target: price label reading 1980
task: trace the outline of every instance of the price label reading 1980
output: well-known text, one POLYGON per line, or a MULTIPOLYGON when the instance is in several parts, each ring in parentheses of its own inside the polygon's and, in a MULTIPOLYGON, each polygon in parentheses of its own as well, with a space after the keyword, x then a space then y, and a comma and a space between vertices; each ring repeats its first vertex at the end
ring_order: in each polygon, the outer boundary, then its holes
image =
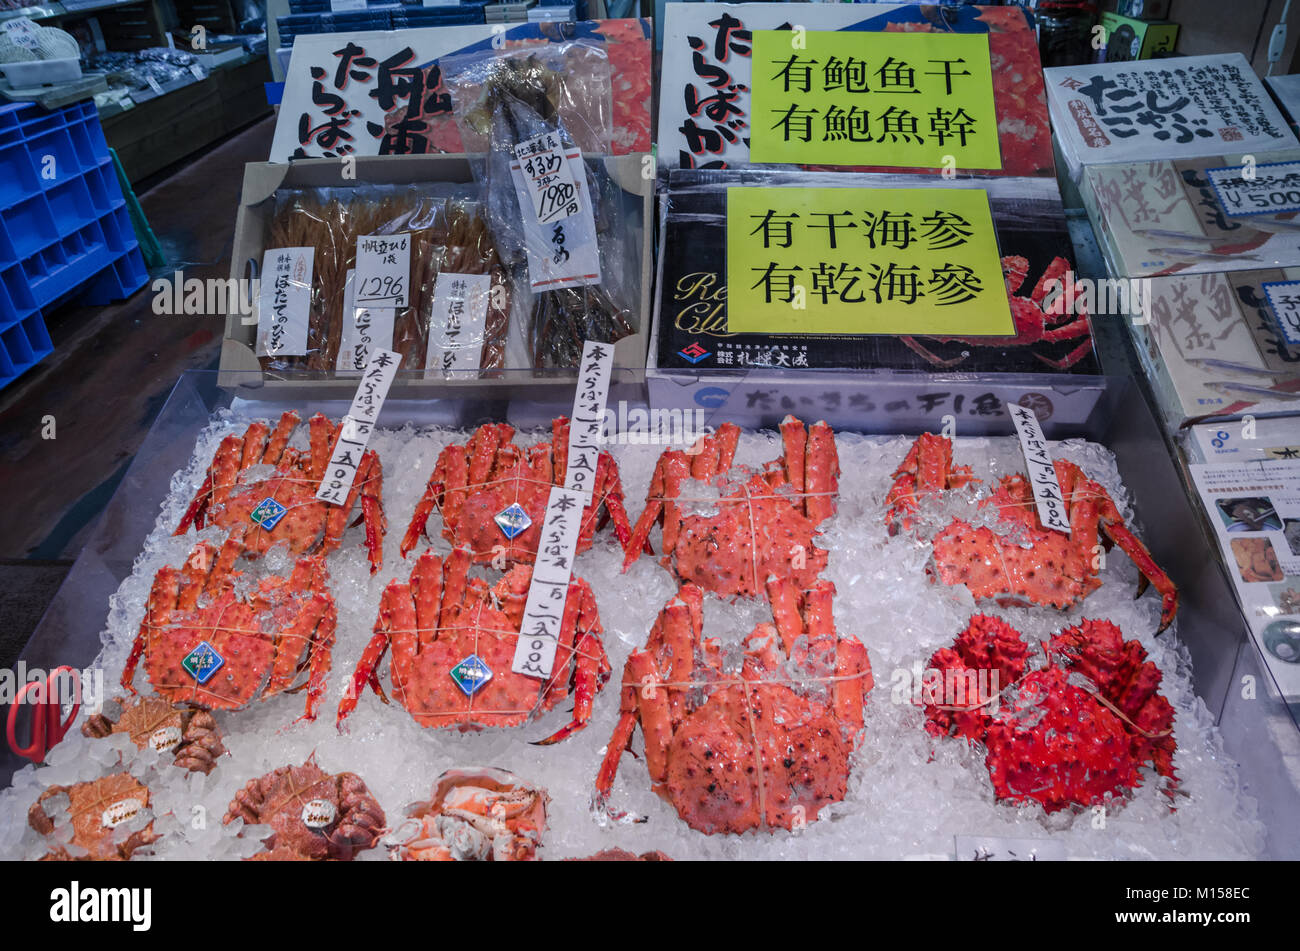
POLYGON ((411 238, 409 233, 362 236, 357 239, 354 302, 356 307, 389 308, 403 308, 409 306, 409 289, 411 238))
POLYGON ((518 172, 526 192, 531 198, 534 212, 539 223, 545 224, 561 221, 577 213, 581 209, 572 167, 558 135, 554 133, 543 133, 518 144, 515 148, 518 172))

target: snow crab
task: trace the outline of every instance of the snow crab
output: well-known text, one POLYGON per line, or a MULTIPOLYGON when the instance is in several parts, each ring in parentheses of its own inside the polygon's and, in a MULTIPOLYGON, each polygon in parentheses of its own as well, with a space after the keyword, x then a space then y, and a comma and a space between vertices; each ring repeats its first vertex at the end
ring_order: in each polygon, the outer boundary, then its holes
MULTIPOLYGON (((929 337, 941 344, 958 343, 973 347, 1032 347, 1041 343, 1056 344, 1076 340, 1082 341, 1058 360, 1036 350, 1032 351, 1037 360, 1057 370, 1066 370, 1086 357, 1093 349, 1089 319, 1083 304, 1084 295, 1066 286, 1068 282, 1073 283, 1072 266, 1065 258, 1055 257, 1027 297, 1016 294, 1024 287, 1029 271, 1029 261, 1021 255, 1003 257, 1001 261, 1015 333, 1008 337, 929 337), (1068 301, 1075 301, 1074 313, 1067 309, 1068 301), (1058 289, 1050 302, 1048 297, 1054 287, 1058 289)), ((970 352, 948 359, 941 358, 911 336, 902 336, 901 341, 934 367, 952 368, 965 361, 970 352)))
POLYGON ((548 796, 544 790, 525 782, 506 770, 486 768, 482 769, 455 769, 444 772, 435 782, 430 800, 413 804, 406 812, 408 819, 387 837, 393 859, 405 861, 461 861, 465 860, 522 861, 535 859, 545 825, 548 796))
POLYGON ((284 412, 273 432, 262 420, 251 423, 242 435, 228 434, 219 445, 202 484, 173 534, 184 535, 191 526, 201 530, 207 521, 238 533, 243 541, 243 553, 253 559, 264 555, 274 544, 285 543, 293 555, 326 554, 339 548, 350 513, 360 499, 361 513, 357 520, 365 522, 365 543, 373 575, 382 565, 382 540, 387 529, 382 506, 382 470, 378 455, 370 449, 362 455, 344 505, 333 505, 315 498, 343 429, 318 413, 309 420, 309 450, 304 453, 287 445, 301 418, 295 411, 284 412))
POLYGON ((632 652, 626 664, 619 720, 596 780, 596 806, 605 812, 617 769, 638 722, 645 740, 645 757, 653 787, 690 827, 706 834, 797 828, 815 819, 823 807, 845 796, 850 758, 863 728, 863 703, 873 684, 867 651, 856 638, 838 635, 832 617, 833 585, 823 580, 802 592, 791 579, 772 577, 766 582, 775 624, 759 624, 748 638, 739 675, 724 673, 720 642, 703 638, 702 590, 687 582, 660 613, 644 649, 632 652))
POLYGON ((240 818, 247 824, 269 826, 273 833, 264 840, 267 851, 254 857, 259 859, 352 860, 358 852, 374 847, 386 822, 383 811, 360 777, 350 772, 329 775, 310 758, 303 765, 281 767, 250 781, 235 794, 222 821, 226 825, 240 818))
MULTIPOLYGON (((123 835, 114 831, 119 827, 132 822, 150 803, 150 790, 129 773, 123 772, 69 786, 55 785, 47 788, 29 810, 28 821, 32 829, 44 836, 53 835, 57 822, 70 821, 72 825, 71 844, 86 852, 85 858, 93 860, 128 860, 135 851, 156 842, 160 836, 154 833, 152 821, 123 835), (67 815, 50 817, 45 808, 49 800, 61 794, 68 796, 67 815)), ((43 860, 68 860, 75 857, 61 844, 44 856, 43 860)))
POLYGON ((516 726, 553 707, 572 693, 575 705, 572 721, 540 744, 557 743, 583 728, 590 718, 594 698, 612 672, 601 639, 602 630, 593 593, 585 581, 573 577, 567 591, 559 640, 550 679, 544 682, 511 670, 532 574, 531 565, 516 565, 491 587, 481 578, 467 578, 473 555, 464 547, 453 550, 445 559, 428 550, 414 564, 409 582, 392 581, 383 593, 373 635, 354 672, 351 684, 338 709, 339 725, 354 710, 367 684, 387 703, 376 669, 391 646, 390 674, 393 696, 423 727, 470 729, 516 726))
POLYGON ((126 733, 139 750, 148 746, 162 753, 172 753, 176 767, 209 774, 216 764, 216 759, 226 753, 215 719, 207 710, 175 706, 167 701, 153 697, 138 697, 133 700, 119 701, 121 709, 116 722, 103 714, 91 715, 81 727, 83 735, 92 738, 103 738, 116 733, 126 733))
MULTIPOLYGON (((401 544, 403 558, 419 545, 434 507, 442 513, 442 536, 456 547, 468 546, 475 562, 534 563, 551 487, 564 484, 568 465, 569 419, 560 416, 552 422, 552 440, 525 449, 513 443, 515 429, 506 423, 481 425, 465 444, 450 445, 442 450, 401 544)), ((621 546, 626 547, 630 531, 617 464, 607 451, 599 452, 590 504, 584 509, 577 547, 578 554, 590 549, 595 532, 610 520, 621 546)))
MULTIPOLYGON (((1088 478, 1076 464, 1058 459, 1053 464, 1071 527, 1070 535, 1047 529, 1039 519, 1030 482, 1019 473, 1002 478, 979 507, 995 507, 1007 535, 957 519, 934 537, 931 575, 945 585, 964 585, 976 600, 993 600, 1000 604, 1033 603, 1068 609, 1101 586, 1099 551, 1117 544, 1140 570, 1138 597, 1152 584, 1161 595, 1162 603, 1159 632, 1167 628, 1177 612, 1177 588, 1126 524, 1112 498, 1100 484, 1088 478)), ((918 439, 899 470, 888 498, 888 517, 893 524, 908 524, 919 497, 971 480, 969 467, 952 467, 952 445, 946 437, 925 434, 918 439)))
POLYGON ((308 671, 305 720, 313 720, 325 688, 335 634, 336 608, 328 589, 322 556, 299 558, 288 578, 267 577, 247 593, 240 593, 242 572, 230 570, 240 551, 238 538, 231 537, 219 550, 204 541, 195 547, 180 570, 165 565, 155 577, 143 619, 121 677, 121 686, 134 695, 133 681, 141 658, 154 691, 167 703, 183 702, 210 709, 239 709, 254 699, 293 689, 300 673, 308 671))
POLYGON ((726 422, 714 434, 702 437, 689 452, 668 449, 659 459, 652 478, 646 504, 625 548, 625 572, 645 550, 650 551, 649 536, 655 522, 662 522, 662 563, 680 579, 722 596, 758 596, 765 590, 761 580, 773 575, 792 579, 800 588, 810 587, 827 564, 828 552, 812 544, 820 525, 835 512, 839 465, 833 431, 823 420, 808 427, 790 415, 780 425, 783 447, 782 458, 767 464, 762 471, 731 474, 740 429, 726 422), (692 479, 721 491, 715 515, 687 514, 683 491, 692 479))
POLYGON ((1047 646, 1048 666, 1028 671, 1029 650, 1019 632, 999 619, 977 614, 951 647, 934 653, 929 667, 945 672, 945 679, 977 683, 979 671, 996 670, 1001 690, 978 690, 953 704, 926 704, 927 730, 936 735, 959 736, 986 746, 986 763, 997 798, 1017 802, 1038 801, 1048 813, 1070 807, 1103 804, 1131 793, 1143 781, 1139 769, 1148 763, 1173 786, 1174 708, 1159 691, 1162 674, 1137 640, 1124 641, 1120 629, 1108 621, 1087 619, 1054 635, 1047 646))

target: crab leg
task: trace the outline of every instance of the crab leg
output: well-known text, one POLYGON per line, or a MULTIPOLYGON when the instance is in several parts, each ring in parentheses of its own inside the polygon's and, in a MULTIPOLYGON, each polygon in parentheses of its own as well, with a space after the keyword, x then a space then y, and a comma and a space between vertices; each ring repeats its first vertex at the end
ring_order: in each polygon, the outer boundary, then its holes
POLYGON ((460 503, 464 500, 462 492, 468 477, 468 463, 462 447, 450 444, 441 451, 423 495, 414 512, 401 545, 401 555, 405 558, 417 545, 426 532, 428 518, 435 506, 441 505, 444 524, 453 527, 458 520, 460 503))
POLYGON ((180 522, 173 535, 183 535, 192 523, 198 529, 203 529, 206 512, 211 505, 219 505, 225 502, 238 476, 240 460, 244 451, 244 437, 232 434, 225 437, 218 447, 203 483, 180 522))
POLYGON ((805 491, 805 457, 808 439, 808 433, 802 422, 792 415, 787 415, 780 424, 783 446, 783 466, 788 481, 795 494, 806 506, 805 491))
POLYGON ((323 414, 317 413, 309 421, 310 462, 308 469, 308 477, 317 484, 323 480, 335 445, 343 427, 336 427, 323 414))
MULTIPOLYGON (((1139 586, 1138 596, 1144 591, 1148 581, 1155 586, 1162 598, 1161 619, 1157 634, 1163 632, 1173 622, 1178 606, 1178 591, 1172 580, 1155 562, 1147 548, 1127 527, 1115 512, 1114 520, 1103 510, 1101 528, 1105 535, 1121 548, 1138 568, 1143 579, 1139 586)), ((1112 501, 1108 508, 1115 508, 1112 501)))
POLYGON ((137 694, 133 682, 139 661, 147 644, 149 629, 164 625, 176 601, 178 584, 176 568, 165 566, 156 574, 147 603, 145 613, 120 678, 120 685, 131 694, 137 694))
POLYGON ((570 431, 570 420, 566 417, 560 416, 553 419, 552 425, 551 454, 553 461, 553 477, 555 485, 563 485, 567 477, 568 451, 570 431))
POLYGON ((625 548, 623 571, 627 571, 640 556, 643 550, 647 553, 654 554, 649 542, 649 535, 655 523, 660 520, 664 509, 663 499, 666 498, 666 473, 668 453, 666 452, 658 459, 650 484, 646 505, 633 529, 629 542, 625 548))
POLYGON ((599 636, 601 629, 593 594, 586 582, 578 581, 571 587, 563 622, 567 631, 571 623, 582 628, 584 632, 577 644, 573 678, 574 712, 571 722, 546 739, 537 742, 533 745, 551 745, 562 741, 585 727, 591 718, 595 696, 607 677, 601 670, 608 670, 608 660, 599 636), (569 606, 577 603, 576 611, 569 606))
POLYGON ((598 457, 596 480, 596 491, 593 495, 593 505, 603 502, 606 513, 613 522, 616 539, 625 553, 630 550, 630 544, 632 531, 624 504, 623 490, 617 466, 612 456, 607 452, 601 452, 598 457))
POLYGON ((807 448, 805 480, 807 495, 805 505, 806 514, 816 527, 835 513, 840 468, 833 430, 825 421, 818 421, 809 430, 807 448))
POLYGON ((441 622, 441 608, 443 592, 443 563, 431 549, 425 552, 417 561, 410 578, 410 589, 415 611, 415 652, 419 651, 422 646, 433 643, 437 638, 441 622))
POLYGON ((319 618, 313 630, 308 636, 310 663, 306 707, 303 715, 298 721, 314 722, 320 703, 324 696, 327 676, 331 666, 331 656, 337 621, 337 610, 333 599, 327 595, 318 593, 312 600, 312 604, 308 611, 308 617, 319 614, 319 618))
MULTIPOLYGON (((379 612, 371 639, 364 650, 338 708, 336 722, 340 729, 344 720, 356 707, 360 696, 368 684, 373 686, 377 677, 377 669, 391 643, 394 617, 404 610, 414 619, 409 586, 394 579, 385 589, 381 597, 379 612)), ((395 680, 394 687, 396 693, 401 687, 395 680)))
MULTIPOLYGON (((617 820, 627 818, 627 813, 613 812, 608 809, 608 799, 623 754, 628 751, 638 718, 637 686, 629 684, 624 686, 621 693, 620 716, 609 742, 596 779, 594 804, 596 808, 617 820)), ((643 816, 636 821, 645 821, 643 816)))
POLYGON ((660 671, 651 652, 647 651, 636 651, 629 656, 627 668, 636 690, 639 718, 645 743, 645 754, 648 768, 652 781, 657 784, 667 778, 667 751, 673 735, 673 728, 667 689, 664 685, 666 679, 660 671))

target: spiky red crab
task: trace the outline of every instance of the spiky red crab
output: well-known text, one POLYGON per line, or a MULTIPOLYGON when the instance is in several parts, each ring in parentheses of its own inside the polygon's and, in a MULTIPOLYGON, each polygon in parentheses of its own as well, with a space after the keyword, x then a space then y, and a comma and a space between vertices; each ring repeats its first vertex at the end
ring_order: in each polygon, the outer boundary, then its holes
POLYGON ((524 861, 536 859, 546 822, 547 791, 525 782, 505 769, 451 769, 437 778, 430 799, 412 805, 407 811, 408 820, 397 827, 385 840, 391 847, 390 857, 406 861, 524 861))
POLYGON ((241 818, 246 824, 270 826, 272 832, 263 842, 267 849, 254 859, 352 860, 358 852, 374 847, 387 821, 382 809, 361 778, 353 773, 328 774, 310 759, 301 766, 285 766, 250 781, 236 794, 222 820, 224 825, 241 818))
MULTIPOLYGON (((1062 257, 1056 257, 1041 276, 1028 297, 1017 295, 1027 280, 1029 261, 1021 256, 1005 256, 1001 260, 1015 332, 1014 336, 946 337, 929 338, 942 344, 959 343, 973 347, 1009 348, 1014 347, 1032 347, 1040 343, 1054 344, 1074 340, 1082 341, 1059 360, 1037 351, 1031 351, 1038 360, 1054 369, 1065 370, 1082 360, 1092 351, 1091 329, 1081 293, 1074 293, 1067 283, 1073 283, 1071 263, 1062 257), (1052 301, 1046 300, 1053 287, 1058 289, 1052 301), (1067 309, 1070 301, 1076 302, 1074 312, 1067 309)), ((947 360, 935 354, 913 337, 903 336, 901 341, 935 367, 952 368, 969 359, 969 352, 947 360)))
POLYGON ((168 703, 182 702, 209 709, 239 709, 255 699, 296 688, 301 673, 307 671, 305 720, 313 720, 325 687, 335 634, 336 608, 328 589, 322 557, 299 558, 288 578, 266 577, 247 593, 239 591, 241 573, 230 569, 239 554, 239 540, 230 537, 220 550, 205 542, 198 543, 180 570, 166 565, 155 576, 146 611, 121 677, 121 687, 135 695, 134 678, 141 658, 154 691, 168 703))
POLYGON ((845 797, 850 758, 863 728, 863 704, 873 682, 866 650, 856 638, 838 635, 832 616, 833 585, 823 580, 804 592, 791 579, 771 577, 766 584, 775 624, 761 624, 750 634, 739 674, 723 672, 720 642, 703 637, 702 590, 686 583, 658 616, 645 649, 633 652, 626 663, 620 716, 596 781, 596 805, 605 811, 618 766, 638 722, 645 740, 645 757, 653 787, 692 828, 707 834, 796 828, 815 819, 823 807, 845 797))
POLYGON ((216 722, 209 711, 174 705, 156 697, 139 697, 121 704, 121 711, 115 721, 103 713, 90 716, 82 726, 83 735, 93 738, 104 738, 116 733, 126 733, 139 750, 148 746, 162 753, 170 753, 176 766, 191 771, 210 773, 216 764, 216 759, 226 753, 216 722))
POLYGON ((626 547, 624 570, 629 568, 646 548, 654 523, 662 522, 662 563, 680 579, 722 596, 758 596, 764 592, 764 580, 773 575, 790 579, 801 588, 809 588, 827 564, 828 553, 812 544, 821 524, 835 512, 839 465, 833 431, 823 420, 808 427, 790 415, 781 424, 783 455, 757 472, 744 469, 731 473, 740 429, 726 422, 713 435, 702 437, 689 452, 669 449, 658 459, 645 506, 626 547), (685 514, 688 509, 696 508, 710 489, 718 494, 715 514, 685 514), (702 498, 692 502, 692 492, 702 498))
MULTIPOLYGON (((1039 516, 1030 482, 1019 473, 1001 478, 979 507, 994 507, 1004 533, 957 518, 934 538, 931 575, 945 585, 964 585, 976 600, 991 600, 1003 605, 1029 602, 1067 610, 1100 586, 1101 548, 1117 544, 1140 569, 1139 597, 1151 583, 1162 596, 1160 632, 1171 624, 1177 611, 1178 590, 1138 538, 1131 532, 1107 491, 1072 462, 1057 459, 1054 467, 1071 529, 1070 535, 1045 528, 1039 516)), ((970 468, 952 466, 952 443, 946 437, 923 434, 915 443, 898 470, 887 501, 890 527, 910 524, 920 499, 971 480, 970 468)))
MULTIPOLYGON (((535 561, 550 490, 565 483, 568 464, 569 420, 560 416, 552 422, 552 439, 524 449, 513 442, 515 428, 505 423, 481 425, 466 443, 444 447, 403 539, 400 551, 404 557, 419 545, 435 507, 442 516, 442 536, 454 546, 468 546, 476 563, 489 562, 530 564, 535 561)), ((611 520, 620 545, 626 546, 630 531, 617 464, 607 451, 598 454, 590 501, 583 511, 576 552, 580 554, 590 548, 596 531, 611 520)))
POLYGON ((999 619, 978 614, 950 647, 934 653, 929 666, 944 672, 948 682, 978 683, 981 671, 996 671, 997 689, 980 688, 952 703, 927 703, 927 729, 937 735, 959 736, 984 745, 987 765, 997 798, 1018 802, 1037 800, 1049 813, 1072 806, 1096 806, 1126 797, 1142 783, 1140 768, 1149 763, 1174 786, 1174 708, 1159 691, 1162 675, 1137 640, 1124 641, 1120 629, 1106 620, 1085 620, 1054 635, 1047 646, 1048 666, 1029 671, 1029 650, 1018 631, 999 619))
POLYGON ((533 571, 530 565, 516 565, 492 587, 483 578, 467 578, 472 558, 468 549, 456 548, 444 559, 427 550, 414 564, 409 583, 393 580, 383 593, 373 635, 354 672, 352 682, 338 709, 339 725, 353 711, 367 684, 387 703, 376 669, 391 646, 390 676, 394 698, 423 726, 466 730, 520 725, 572 695, 575 705, 572 721, 541 743, 555 743, 582 729, 590 718, 594 698, 612 672, 601 639, 602 630, 593 593, 585 581, 574 577, 569 584, 551 676, 544 681, 511 670, 533 571))
POLYGON ((301 418, 295 411, 284 412, 273 432, 262 420, 250 424, 242 435, 228 434, 219 445, 202 484, 174 532, 182 536, 192 525, 201 530, 208 521, 242 537, 243 553, 252 559, 262 556, 275 544, 286 543, 291 554, 326 554, 339 548, 353 508, 360 501, 361 513, 357 520, 365 522, 365 542, 373 575, 382 565, 382 543, 386 528, 382 505, 382 466, 374 450, 363 452, 344 505, 333 505, 316 498, 343 428, 317 413, 309 421, 309 451, 303 452, 288 445, 301 418))

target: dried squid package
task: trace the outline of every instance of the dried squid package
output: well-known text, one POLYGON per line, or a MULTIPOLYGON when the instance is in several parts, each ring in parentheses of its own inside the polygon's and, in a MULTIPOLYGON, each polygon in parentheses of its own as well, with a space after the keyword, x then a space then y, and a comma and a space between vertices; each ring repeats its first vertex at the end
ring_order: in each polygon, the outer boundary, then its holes
POLYGON ((483 145, 487 155, 477 170, 486 186, 489 222, 498 239, 500 253, 519 293, 531 295, 528 342, 532 366, 539 368, 576 366, 584 338, 612 342, 634 333, 633 291, 628 278, 639 270, 629 266, 636 231, 616 185, 597 156, 609 150, 612 111, 608 61, 604 49, 581 40, 540 47, 480 53, 443 59, 444 77, 465 142, 483 145))
POLYGON ((403 355, 403 368, 495 369, 504 366, 510 304, 509 288, 475 186, 433 184, 278 191, 263 268, 263 303, 259 324, 259 355, 264 369, 356 372, 364 367, 373 348, 393 349, 403 355), (278 272, 290 270, 287 282, 278 272))

